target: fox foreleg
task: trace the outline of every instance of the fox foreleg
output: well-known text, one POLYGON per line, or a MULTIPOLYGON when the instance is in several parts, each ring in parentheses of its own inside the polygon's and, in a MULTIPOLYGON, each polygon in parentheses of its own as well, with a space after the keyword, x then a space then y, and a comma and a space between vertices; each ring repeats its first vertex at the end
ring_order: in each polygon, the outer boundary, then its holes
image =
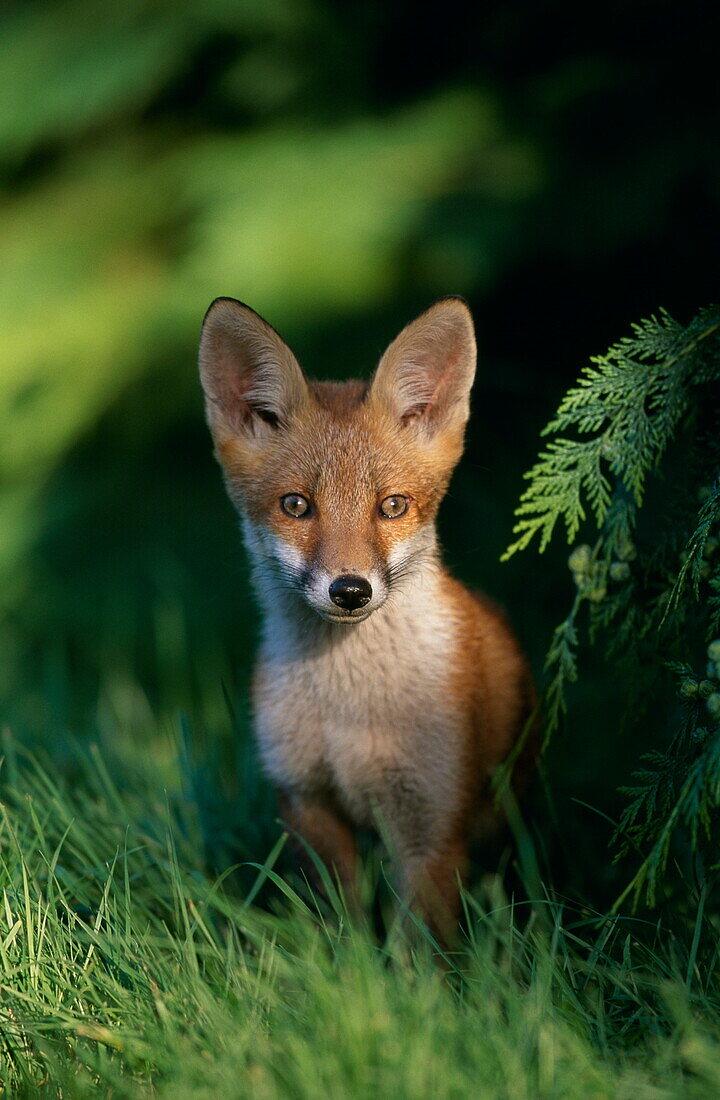
POLYGON ((445 820, 431 798, 424 797, 421 789, 408 778, 390 774, 376 801, 376 813, 379 830, 389 846, 395 865, 395 878, 402 906, 411 909, 424 921, 442 948, 451 944, 456 937, 460 903, 460 886, 466 879, 468 863, 466 838, 456 822, 445 820))
POLYGON ((321 800, 278 791, 280 815, 294 835, 293 840, 302 865, 308 870, 311 879, 318 886, 316 871, 301 840, 314 851, 340 883, 349 910, 354 913, 358 910, 357 892, 358 888, 357 848, 353 830, 331 806, 321 800))

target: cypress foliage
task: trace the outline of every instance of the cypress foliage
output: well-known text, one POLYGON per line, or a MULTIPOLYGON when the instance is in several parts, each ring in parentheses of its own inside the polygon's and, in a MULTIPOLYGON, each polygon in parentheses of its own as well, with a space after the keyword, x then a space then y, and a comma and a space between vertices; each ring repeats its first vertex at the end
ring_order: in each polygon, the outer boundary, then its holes
POLYGON ((644 758, 644 765, 624 791, 629 799, 616 831, 618 853, 640 852, 640 864, 623 895, 653 903, 675 839, 682 833, 708 882, 719 862, 712 842, 720 794, 720 306, 702 309, 686 328, 663 311, 633 327, 632 334, 589 363, 543 432, 550 440, 527 476, 528 483, 517 509, 516 538, 503 557, 508 558, 537 540, 542 553, 561 524, 571 544, 587 529, 589 540, 575 545, 568 560, 576 590, 568 615, 556 628, 547 655, 544 706, 546 743, 565 717, 568 687, 579 676, 578 647, 584 624, 590 644, 602 642, 628 687, 628 728, 641 719, 642 703, 674 676, 677 692, 668 718, 669 736, 661 729, 658 736, 666 742, 644 758))

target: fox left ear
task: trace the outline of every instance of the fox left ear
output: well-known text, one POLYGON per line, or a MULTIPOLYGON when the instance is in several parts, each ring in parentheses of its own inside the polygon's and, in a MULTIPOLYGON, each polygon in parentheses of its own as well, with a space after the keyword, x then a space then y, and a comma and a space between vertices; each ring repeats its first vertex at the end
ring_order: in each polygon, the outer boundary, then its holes
POLYGON ((383 355, 371 383, 370 398, 380 402, 404 425, 415 425, 429 436, 449 432, 462 432, 469 415, 469 395, 476 369, 476 345, 472 316, 466 303, 460 297, 448 297, 437 302, 403 329, 383 355))
POLYGON ((285 426, 293 414, 308 399, 308 389, 301 369, 291 350, 274 329, 251 308, 231 298, 218 298, 210 306, 202 325, 199 355, 200 376, 206 400, 206 416, 217 444, 228 438, 242 439, 261 444, 277 429, 285 426))

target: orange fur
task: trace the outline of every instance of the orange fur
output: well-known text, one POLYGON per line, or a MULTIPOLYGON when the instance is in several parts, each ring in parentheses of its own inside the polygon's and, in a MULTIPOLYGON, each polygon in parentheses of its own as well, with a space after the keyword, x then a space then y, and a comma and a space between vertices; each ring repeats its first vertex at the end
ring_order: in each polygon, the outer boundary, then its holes
MULTIPOLYGON (((446 940, 457 917, 457 878, 465 875, 469 839, 497 825, 490 779, 532 719, 536 699, 527 663, 504 617, 485 597, 475 596, 448 574, 440 562, 435 533, 435 516, 461 451, 476 361, 471 314, 460 298, 443 299, 403 330, 385 353, 370 384, 309 382, 285 343, 255 312, 230 299, 218 299, 207 313, 201 341, 200 364, 208 418, 230 497, 241 512, 265 625, 253 689, 256 730, 263 762, 280 793, 283 816, 337 872, 350 896, 354 881, 354 826, 381 822, 396 853, 401 890, 446 940), (370 594, 357 607, 330 584, 360 578, 370 594), (303 498, 308 510, 301 517, 286 513, 282 500, 290 493, 303 498), (405 513, 389 519, 380 508, 387 497, 405 500, 405 513)), ((532 770, 536 743, 531 735, 521 755, 518 787, 532 770)))

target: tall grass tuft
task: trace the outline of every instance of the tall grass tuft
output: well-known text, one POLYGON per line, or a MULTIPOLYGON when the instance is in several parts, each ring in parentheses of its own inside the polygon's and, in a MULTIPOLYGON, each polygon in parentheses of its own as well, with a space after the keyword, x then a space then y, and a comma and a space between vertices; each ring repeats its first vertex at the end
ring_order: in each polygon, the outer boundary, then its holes
POLYGON ((232 867, 216 878, 208 875, 194 806, 179 787, 166 790, 148 773, 144 782, 116 785, 99 750, 77 751, 78 776, 71 786, 5 736, 0 827, 0 1084, 8 1095, 218 1097, 513 1097, 710 1097, 720 1092, 720 1013, 706 976, 688 968, 691 946, 641 922, 579 913, 549 894, 521 904, 508 897, 498 876, 488 876, 465 899, 465 934, 445 968, 437 967, 427 935, 397 933, 385 942, 350 921, 336 892, 318 898, 307 885, 277 871, 282 835, 265 861, 239 877, 232 867))

